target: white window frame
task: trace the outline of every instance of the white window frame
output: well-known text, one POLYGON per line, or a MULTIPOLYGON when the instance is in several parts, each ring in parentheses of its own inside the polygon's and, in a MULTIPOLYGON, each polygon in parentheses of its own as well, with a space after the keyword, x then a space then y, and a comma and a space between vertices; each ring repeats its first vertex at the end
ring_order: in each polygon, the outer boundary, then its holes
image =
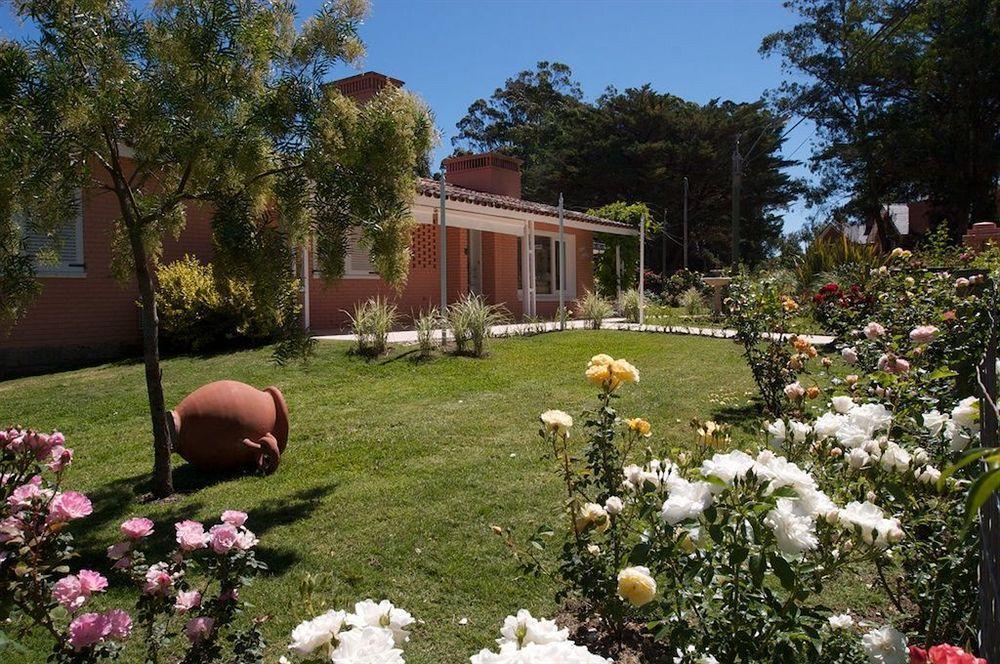
MULTIPOLYGON (((77 198, 77 214, 72 222, 75 235, 76 253, 73 261, 56 263, 40 262, 33 255, 36 274, 38 278, 55 277, 86 277, 86 270, 84 244, 83 211, 82 197, 77 198)), ((21 226, 22 234, 26 235, 26 224, 22 216, 17 222, 21 226)))
MULTIPOLYGON (((577 298, 576 283, 575 236, 569 233, 564 233, 566 266, 566 284, 563 284, 563 290, 564 298, 573 299, 577 298)), ((542 293, 538 291, 536 285, 536 301, 559 301, 559 291, 555 287, 557 277, 556 264, 556 256, 557 252, 553 250, 550 254, 551 293, 542 293)), ((553 248, 559 239, 559 231, 535 230, 533 234, 536 240, 542 237, 550 238, 553 248)), ((518 236, 522 248, 518 255, 518 264, 523 265, 523 250, 524 236, 518 236)), ((523 287, 517 289, 517 296, 519 300, 523 300, 523 287)))

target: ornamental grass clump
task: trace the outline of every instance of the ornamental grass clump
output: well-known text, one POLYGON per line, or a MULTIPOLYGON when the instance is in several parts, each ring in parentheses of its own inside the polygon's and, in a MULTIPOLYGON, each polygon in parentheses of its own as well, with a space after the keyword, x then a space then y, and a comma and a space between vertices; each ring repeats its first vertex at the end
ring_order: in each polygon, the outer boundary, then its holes
POLYGON ((440 329, 443 323, 440 311, 436 306, 430 309, 422 312, 415 318, 415 326, 420 357, 425 358, 429 357, 436 346, 434 337, 436 332, 440 329))
POLYGON ((355 306, 353 314, 347 311, 351 324, 352 330, 356 338, 355 351, 360 355, 368 357, 376 357, 385 353, 388 349, 388 335, 398 320, 397 307, 388 301, 377 296, 355 306))
POLYGON ((591 329, 600 329, 604 319, 611 317, 614 313, 614 308, 611 302, 603 298, 595 292, 587 290, 582 298, 576 300, 575 304, 581 318, 590 321, 591 329))
POLYGON ((475 357, 482 357, 486 352, 486 340, 492 336, 492 326, 502 324, 508 320, 506 312, 501 306, 489 304, 482 295, 467 293, 448 308, 448 320, 451 327, 458 354, 470 354, 475 357))
POLYGON ((640 296, 638 290, 634 289, 630 289, 621 294, 618 301, 618 308, 624 318, 630 323, 638 323, 640 311, 640 296))
POLYGON ((691 287, 684 291, 679 298, 679 304, 686 312, 690 316, 695 316, 702 315, 706 312, 706 308, 703 296, 697 288, 691 287))

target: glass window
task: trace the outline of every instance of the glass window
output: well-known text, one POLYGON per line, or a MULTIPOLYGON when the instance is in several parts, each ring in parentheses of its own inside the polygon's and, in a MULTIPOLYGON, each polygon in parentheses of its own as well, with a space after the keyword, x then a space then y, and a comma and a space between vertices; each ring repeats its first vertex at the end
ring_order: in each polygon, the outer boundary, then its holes
POLYGON ((17 221, 24 233, 24 241, 25 253, 34 257, 37 273, 41 276, 85 274, 82 212, 75 219, 61 226, 52 234, 39 233, 28 228, 28 224, 21 218, 17 221))
POLYGON ((553 241, 551 237, 541 236, 536 236, 535 241, 535 261, 536 283, 536 293, 541 294, 551 294, 553 291, 553 241))

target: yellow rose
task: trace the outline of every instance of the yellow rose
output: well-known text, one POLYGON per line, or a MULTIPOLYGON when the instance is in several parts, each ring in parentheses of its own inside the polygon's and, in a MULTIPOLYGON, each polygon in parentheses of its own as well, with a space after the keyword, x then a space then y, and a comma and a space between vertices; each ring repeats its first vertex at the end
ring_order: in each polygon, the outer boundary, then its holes
POLYGON ((787 312, 792 312, 798 310, 799 306, 795 300, 785 295, 782 299, 782 305, 783 309, 787 312))
POLYGON ((596 366, 609 365, 614 362, 614 358, 606 354, 599 354, 592 357, 587 367, 596 366))
POLYGON ((651 426, 649 422, 640 418, 626 419, 629 430, 635 432, 644 437, 649 437, 651 434, 651 426))
POLYGON ((544 412, 540 415, 540 419, 548 431, 564 437, 569 437, 569 429, 573 424, 573 418, 562 410, 549 410, 544 412))
POLYGON ((588 366, 585 373, 587 380, 596 385, 613 389, 617 387, 618 381, 613 379, 613 375, 609 365, 596 364, 588 366))
POLYGON ((625 568, 618 573, 618 596, 637 607, 645 605, 654 599, 657 589, 656 583, 650 574, 648 568, 639 566, 625 568))
POLYGON ((612 362, 610 366, 611 371, 615 378, 625 383, 635 383, 639 382, 640 378, 638 370, 627 361, 623 359, 619 359, 612 362))
POLYGON ((585 530, 592 524, 596 524, 597 528, 602 532, 606 531, 610 526, 610 520, 606 511, 602 506, 596 503, 587 503, 582 506, 577 514, 575 521, 575 525, 577 532, 581 532, 585 530))

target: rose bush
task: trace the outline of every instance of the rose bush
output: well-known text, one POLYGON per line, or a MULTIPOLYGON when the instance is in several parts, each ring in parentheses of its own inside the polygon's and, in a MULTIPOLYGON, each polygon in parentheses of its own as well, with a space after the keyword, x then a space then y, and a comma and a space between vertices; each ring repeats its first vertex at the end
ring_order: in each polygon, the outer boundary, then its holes
POLYGON ((240 589, 264 566, 254 555, 257 538, 245 525, 246 513, 225 510, 219 523, 206 530, 200 522, 185 521, 175 524, 177 547, 165 560, 149 563, 144 549, 157 527, 145 517, 130 518, 120 525, 122 539, 106 550, 113 571, 139 596, 130 612, 120 608, 89 610, 95 597, 105 593, 111 583, 106 575, 91 569, 72 570, 73 540, 67 525, 92 514, 91 500, 79 492, 62 490, 62 481, 74 455, 59 432, 48 434, 14 428, 0 432, 0 608, 4 620, 18 629, 15 638, 32 629, 42 629, 54 643, 50 662, 86 662, 124 657, 124 644, 138 632, 142 640, 130 652, 143 648, 147 661, 170 659, 187 662, 262 662, 264 643, 255 621, 241 625, 240 589))

